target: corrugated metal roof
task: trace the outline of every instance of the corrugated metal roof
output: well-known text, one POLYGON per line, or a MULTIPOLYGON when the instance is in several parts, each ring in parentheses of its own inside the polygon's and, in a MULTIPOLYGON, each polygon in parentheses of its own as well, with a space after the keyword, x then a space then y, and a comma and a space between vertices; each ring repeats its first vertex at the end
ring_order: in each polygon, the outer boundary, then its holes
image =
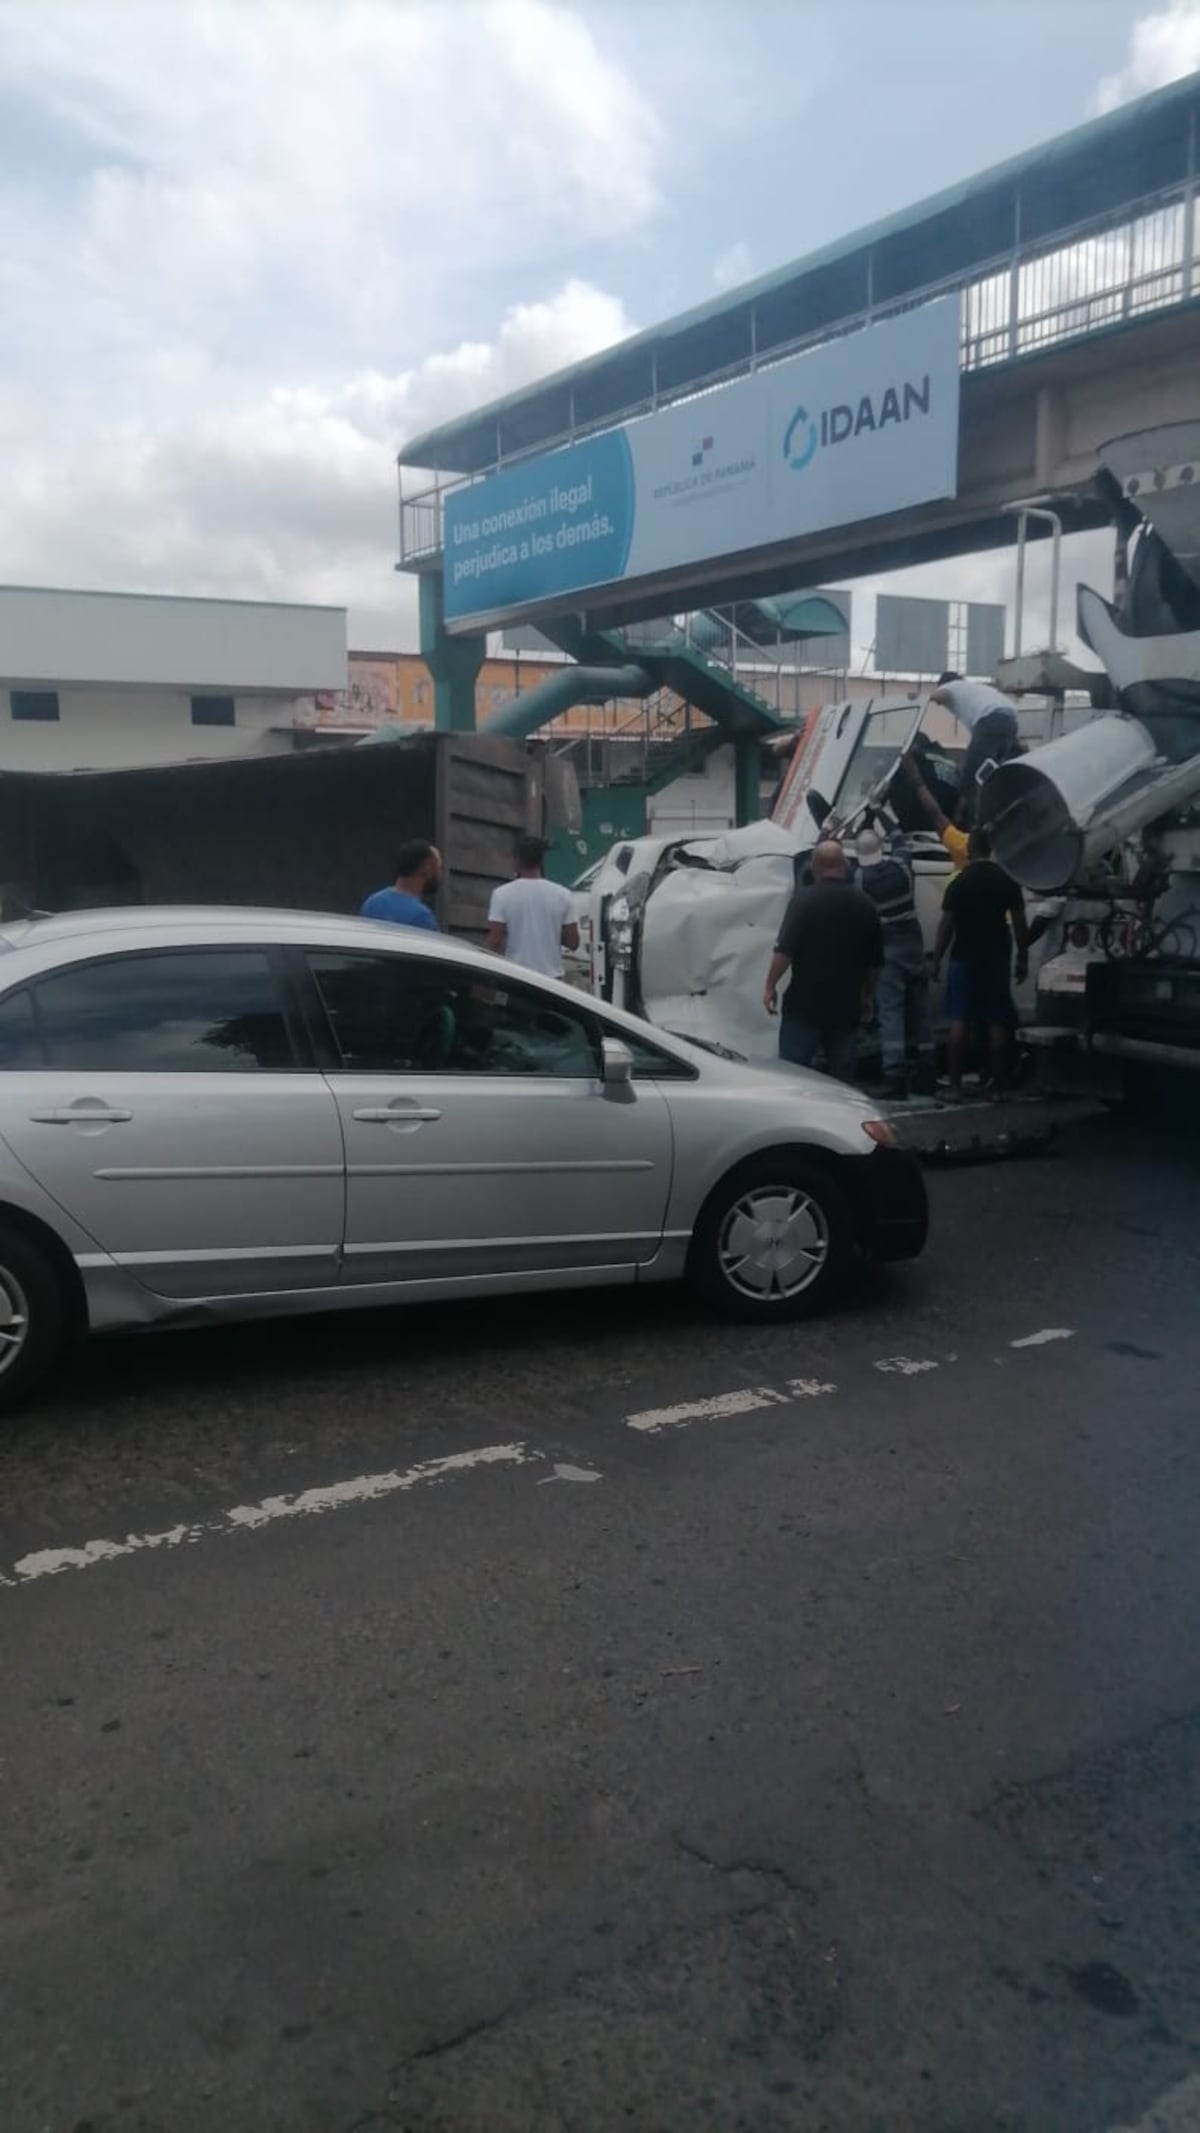
POLYGON ((398 455, 399 465, 467 474, 495 466, 498 440, 507 459, 560 442, 574 429, 602 426, 649 408, 654 394, 666 398, 812 336, 873 306, 884 307, 941 280, 964 279, 1020 246, 1030 249, 1185 180, 1194 168, 1200 71, 967 180, 534 384, 409 440, 398 455))

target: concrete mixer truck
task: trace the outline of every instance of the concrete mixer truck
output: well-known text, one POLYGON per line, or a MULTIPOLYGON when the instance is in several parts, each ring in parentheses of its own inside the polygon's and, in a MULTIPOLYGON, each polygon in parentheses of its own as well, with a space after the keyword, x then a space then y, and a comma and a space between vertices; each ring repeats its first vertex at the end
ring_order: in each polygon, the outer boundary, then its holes
POLYGON ((1044 1086, 1121 1096, 1150 1072, 1200 1072, 1200 420, 1132 433, 1105 446, 1102 462, 1125 555, 1120 600, 1110 602, 1088 587, 1079 588, 1077 631, 1102 664, 1093 695, 1110 706, 1079 730, 993 769, 980 783, 976 809, 999 858, 1046 914, 1030 1039, 1036 1046, 1044 1086))

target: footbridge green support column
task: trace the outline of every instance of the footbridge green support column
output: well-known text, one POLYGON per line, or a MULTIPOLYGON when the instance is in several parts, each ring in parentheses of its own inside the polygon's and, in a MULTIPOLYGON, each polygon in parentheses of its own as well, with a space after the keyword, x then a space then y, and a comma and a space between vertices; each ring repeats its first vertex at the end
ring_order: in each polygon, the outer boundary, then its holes
POLYGON ((448 636, 444 625, 443 588, 440 574, 427 572, 419 577, 420 648, 434 682, 434 725, 438 731, 474 732, 476 726, 476 683, 486 655, 486 635, 448 636))
POLYGON ((761 782, 761 753, 758 737, 753 734, 740 733, 734 739, 735 793, 736 826, 741 827, 758 820, 762 813, 761 782))

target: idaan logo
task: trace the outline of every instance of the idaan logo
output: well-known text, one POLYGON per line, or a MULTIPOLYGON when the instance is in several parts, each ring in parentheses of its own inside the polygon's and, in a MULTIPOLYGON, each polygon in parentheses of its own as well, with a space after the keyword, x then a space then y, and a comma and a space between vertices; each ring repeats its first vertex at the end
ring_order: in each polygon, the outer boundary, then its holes
POLYGON ((817 448, 818 436, 816 424, 811 420, 805 407, 801 405, 797 407, 788 425, 785 435, 783 450, 785 459, 793 471, 801 471, 809 464, 817 448))
POLYGON ((932 394, 930 374, 888 384, 881 393, 862 395, 856 404, 839 403, 822 408, 812 416, 804 405, 797 405, 789 421, 783 439, 783 458, 792 471, 801 472, 809 466, 818 448, 828 448, 930 415, 932 394))

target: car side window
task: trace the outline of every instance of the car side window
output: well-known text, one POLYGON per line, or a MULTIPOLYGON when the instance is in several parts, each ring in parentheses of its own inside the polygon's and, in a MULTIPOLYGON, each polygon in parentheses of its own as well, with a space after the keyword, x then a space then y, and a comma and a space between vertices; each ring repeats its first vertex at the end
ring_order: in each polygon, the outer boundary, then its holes
POLYGON ((13 1071, 41 1067, 44 1063, 43 1049, 34 1014, 32 999, 27 989, 22 988, 0 1001, 0 1071, 13 1071))
POLYGON ((350 1072, 560 1076, 593 1079, 599 1075, 598 1029, 593 1016, 507 978, 505 965, 497 959, 497 975, 459 969, 438 960, 354 951, 312 950, 308 960, 329 1023, 342 1068, 350 1072))
POLYGON ((35 981, 30 988, 45 1064, 53 1069, 87 1072, 210 1072, 287 1071, 297 1066, 276 978, 267 952, 258 949, 214 948, 150 951, 77 964, 35 981))

